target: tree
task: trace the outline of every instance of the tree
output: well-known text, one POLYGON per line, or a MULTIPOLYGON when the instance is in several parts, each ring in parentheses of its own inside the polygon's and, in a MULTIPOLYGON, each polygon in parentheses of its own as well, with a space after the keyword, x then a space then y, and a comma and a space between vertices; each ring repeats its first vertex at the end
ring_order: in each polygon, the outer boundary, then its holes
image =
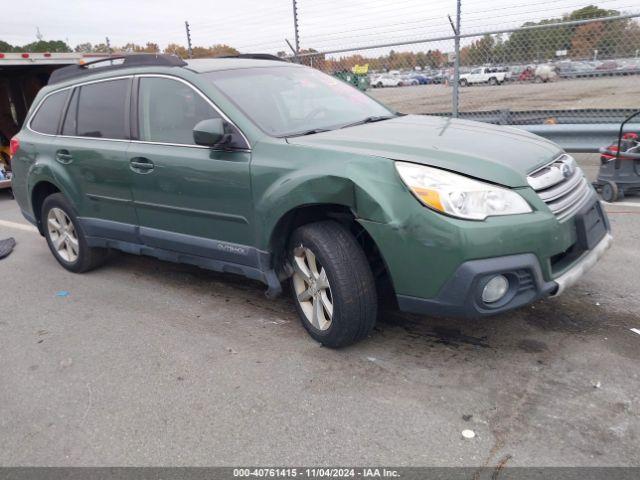
POLYGON ((605 31, 604 25, 600 22, 581 25, 577 28, 571 40, 571 57, 575 59, 586 58, 590 57, 598 47, 604 35, 605 31))
POLYGON ((75 52, 80 53, 88 53, 92 52, 93 48, 92 44, 88 42, 84 43, 82 43, 77 45, 74 49, 75 52))
POLYGON ((14 51, 14 47, 10 44, 4 41, 0 40, 0 52, 10 52, 14 51))
POLYGON ((170 54, 175 55, 183 59, 188 58, 188 52, 187 48, 181 45, 179 45, 175 43, 171 43, 164 49, 164 53, 166 54, 170 54))
POLYGON ((59 40, 46 41, 42 40, 38 40, 38 41, 30 43, 21 47, 23 51, 32 52, 57 52, 55 53, 71 52, 72 48, 63 41, 59 40))

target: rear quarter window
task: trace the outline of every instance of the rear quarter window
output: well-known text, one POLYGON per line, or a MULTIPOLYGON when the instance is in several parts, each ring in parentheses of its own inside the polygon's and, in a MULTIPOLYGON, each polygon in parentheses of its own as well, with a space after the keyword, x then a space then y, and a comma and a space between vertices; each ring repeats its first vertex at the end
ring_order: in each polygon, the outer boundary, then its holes
POLYGON ((30 124, 30 128, 36 132, 53 135, 57 134, 58 127, 61 115, 69 92, 66 90, 51 94, 45 98, 37 110, 30 124))

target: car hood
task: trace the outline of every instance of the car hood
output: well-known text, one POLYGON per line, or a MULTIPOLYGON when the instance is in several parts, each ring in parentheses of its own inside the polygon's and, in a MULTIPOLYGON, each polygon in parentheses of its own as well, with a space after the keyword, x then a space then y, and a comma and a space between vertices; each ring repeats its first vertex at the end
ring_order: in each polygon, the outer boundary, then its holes
POLYGON ((407 115, 393 119, 304 136, 287 138, 290 144, 380 157, 423 164, 449 170, 487 181, 511 187, 527 186, 526 175, 536 168, 549 162, 562 153, 561 148, 554 143, 522 130, 478 122, 430 116, 407 115))

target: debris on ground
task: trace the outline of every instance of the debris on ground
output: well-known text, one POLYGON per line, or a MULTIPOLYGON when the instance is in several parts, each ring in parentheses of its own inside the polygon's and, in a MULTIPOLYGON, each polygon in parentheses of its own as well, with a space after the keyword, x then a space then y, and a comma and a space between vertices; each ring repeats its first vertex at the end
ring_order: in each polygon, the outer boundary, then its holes
POLYGON ((71 358, 67 358, 60 361, 60 366, 63 368, 67 368, 73 365, 73 361, 71 358))
POLYGON ((630 330, 635 333, 640 335, 640 329, 636 328, 631 328, 630 330))
POLYGON ((475 437, 475 433, 474 431, 469 429, 466 429, 461 432, 463 437, 466 439, 472 439, 475 437))
POLYGON ((64 290, 56 292, 56 296, 59 297, 68 297, 70 293, 67 291, 64 290))
POLYGON ((593 387, 597 389, 601 388, 601 382, 599 381, 593 381, 592 383, 593 387))
POLYGON ((470 421, 473 416, 474 415, 468 414, 464 414, 463 416, 462 414, 462 419, 467 422, 470 421))
POLYGON ((0 240, 0 259, 7 257, 13 250, 16 244, 16 242, 14 238, 10 237, 9 238, 2 240, 0 240))

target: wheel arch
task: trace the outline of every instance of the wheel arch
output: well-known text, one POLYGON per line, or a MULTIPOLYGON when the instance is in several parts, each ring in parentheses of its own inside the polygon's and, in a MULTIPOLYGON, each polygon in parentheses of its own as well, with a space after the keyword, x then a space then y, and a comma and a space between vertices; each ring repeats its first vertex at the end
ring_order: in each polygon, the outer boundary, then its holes
POLYGON ((44 235, 44 228, 42 223, 41 212, 44 201, 47 197, 55 193, 61 193, 62 191, 57 184, 49 180, 39 180, 32 188, 30 194, 31 205, 34 217, 36 221, 36 225, 41 235, 44 235))
POLYGON ((389 269, 381 251, 373 238, 358 220, 358 215, 351 206, 337 203, 317 203, 296 206, 283 214, 276 223, 269 237, 269 248, 273 256, 273 263, 278 274, 281 279, 289 278, 291 271, 288 264, 287 253, 287 247, 290 237, 297 228, 307 224, 325 220, 334 220, 349 230, 363 250, 370 266, 376 282, 380 296, 391 301, 395 301, 395 292, 389 269))

